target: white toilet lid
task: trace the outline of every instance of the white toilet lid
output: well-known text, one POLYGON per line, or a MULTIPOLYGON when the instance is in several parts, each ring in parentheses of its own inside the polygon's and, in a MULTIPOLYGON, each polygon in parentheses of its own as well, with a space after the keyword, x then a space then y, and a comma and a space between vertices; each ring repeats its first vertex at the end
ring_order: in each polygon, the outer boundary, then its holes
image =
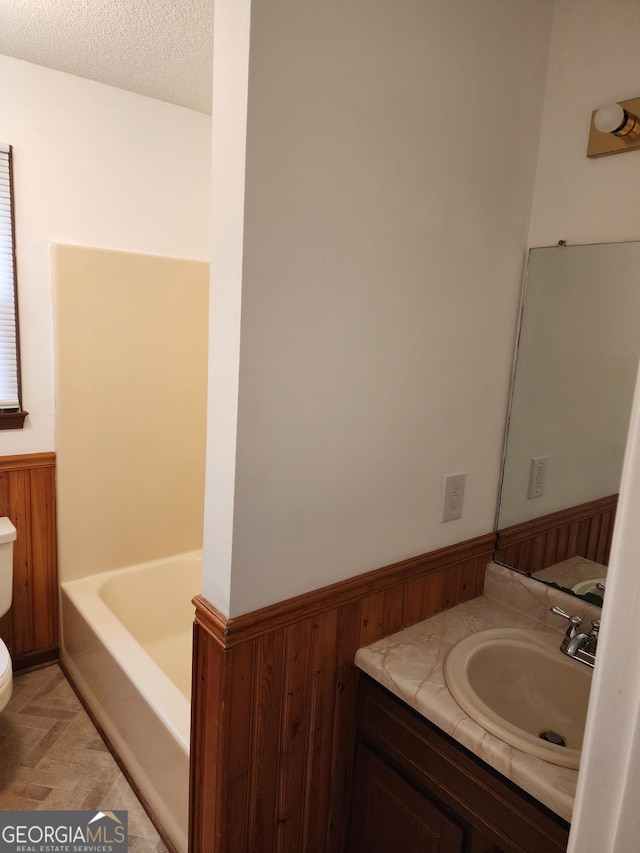
POLYGON ((0 640, 0 683, 4 680, 6 673, 11 671, 11 659, 7 648, 3 641, 0 640))

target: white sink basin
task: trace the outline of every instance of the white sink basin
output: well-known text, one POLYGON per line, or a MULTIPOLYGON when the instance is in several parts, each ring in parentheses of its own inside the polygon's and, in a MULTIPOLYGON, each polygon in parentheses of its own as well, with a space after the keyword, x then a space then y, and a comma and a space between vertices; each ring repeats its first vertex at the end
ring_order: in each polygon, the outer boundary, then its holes
POLYGON ((579 765, 591 680, 592 670, 559 652, 562 635, 535 629, 501 628, 478 632, 463 639, 454 646, 445 659, 444 672, 447 685, 454 698, 470 717, 490 732, 509 744, 527 753, 557 765, 577 769, 579 765), (566 742, 565 747, 541 739, 540 734, 550 732, 562 736, 566 742))
POLYGON ((603 597, 605 591, 597 589, 597 584, 600 583, 605 584, 607 579, 606 577, 600 577, 598 578, 593 578, 581 581, 571 587, 572 591, 578 594, 584 595, 588 593, 594 594, 603 597))

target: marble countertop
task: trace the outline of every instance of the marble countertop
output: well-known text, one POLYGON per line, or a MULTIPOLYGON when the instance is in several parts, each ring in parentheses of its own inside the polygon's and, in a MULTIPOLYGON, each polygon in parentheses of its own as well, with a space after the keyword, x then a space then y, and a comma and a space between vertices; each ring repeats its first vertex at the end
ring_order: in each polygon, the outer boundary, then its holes
POLYGON ((465 747, 567 821, 571 822, 578 772, 538 759, 510 746, 487 731, 469 717, 454 700, 445 684, 443 664, 449 649, 462 638, 478 631, 498 627, 536 627, 558 632, 558 646, 565 631, 564 620, 549 611, 555 603, 586 620, 600 618, 600 609, 576 598, 498 565, 490 564, 487 570, 484 593, 481 597, 457 606, 358 651, 354 660, 358 667, 465 747))
POLYGON ((534 573, 536 579, 557 584, 570 589, 579 582, 606 577, 608 569, 605 565, 592 561, 580 556, 575 556, 534 573))

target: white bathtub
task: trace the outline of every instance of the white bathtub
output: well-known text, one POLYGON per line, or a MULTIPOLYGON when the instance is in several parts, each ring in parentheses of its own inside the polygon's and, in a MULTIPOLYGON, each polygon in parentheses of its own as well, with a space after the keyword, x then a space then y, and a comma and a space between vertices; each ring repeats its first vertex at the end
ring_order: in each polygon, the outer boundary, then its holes
MULTIPOLYGON (((191 647, 194 610, 191 600, 201 589, 202 552, 193 552, 123 569, 105 572, 61 585, 62 661, 90 709, 110 740, 129 773, 167 834, 179 851, 187 851, 188 812, 191 647)), ((118 804, 104 803, 110 809, 118 804)))

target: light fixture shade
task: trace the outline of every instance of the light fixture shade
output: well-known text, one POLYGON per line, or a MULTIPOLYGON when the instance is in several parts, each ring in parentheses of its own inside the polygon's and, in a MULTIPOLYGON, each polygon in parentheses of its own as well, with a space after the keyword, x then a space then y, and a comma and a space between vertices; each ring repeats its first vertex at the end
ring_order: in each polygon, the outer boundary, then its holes
POLYGON ((613 133, 624 125, 626 120, 625 112, 620 104, 615 103, 600 107, 596 112, 594 118, 595 127, 601 132, 606 133, 613 133))
POLYGON ((592 113, 587 152, 589 159, 634 150, 640 150, 640 97, 604 105, 592 113))

